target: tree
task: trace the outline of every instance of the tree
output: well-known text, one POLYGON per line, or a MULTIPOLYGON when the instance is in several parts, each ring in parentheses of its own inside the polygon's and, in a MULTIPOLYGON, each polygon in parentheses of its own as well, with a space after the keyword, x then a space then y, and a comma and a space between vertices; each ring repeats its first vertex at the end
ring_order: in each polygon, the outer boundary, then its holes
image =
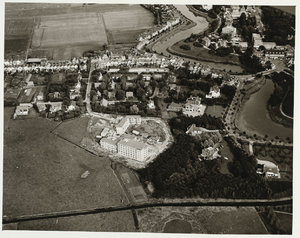
POLYGON ((103 81, 99 87, 101 91, 103 91, 107 89, 107 84, 104 82, 103 81))
POLYGON ((125 91, 121 90, 118 90, 116 94, 116 99, 119 100, 124 100, 125 98, 125 91))
POLYGON ((145 91, 139 86, 136 91, 136 97, 139 99, 141 99, 144 94, 145 96, 145 91))
POLYGON ((130 113, 134 114, 138 114, 139 113, 139 109, 137 105, 135 104, 131 106, 130 109, 130 113))

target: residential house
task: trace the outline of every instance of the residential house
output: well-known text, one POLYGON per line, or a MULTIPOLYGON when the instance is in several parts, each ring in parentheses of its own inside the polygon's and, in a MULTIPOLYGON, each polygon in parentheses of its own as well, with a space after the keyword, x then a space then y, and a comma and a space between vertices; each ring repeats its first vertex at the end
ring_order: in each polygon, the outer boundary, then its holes
POLYGON ((29 107, 27 106, 17 106, 16 111, 15 110, 16 115, 20 116, 21 115, 28 115, 29 111, 29 107))
POLYGON ((213 7, 213 5, 202 5, 202 8, 207 11, 211 10, 213 7))
POLYGON ((216 85, 212 87, 211 86, 209 94, 206 95, 206 98, 219 98, 221 96, 220 93, 220 88, 216 85))
POLYGON ((183 109, 183 114, 187 116, 193 116, 193 117, 197 116, 201 116, 203 115, 205 110, 205 106, 201 104, 201 98, 197 97, 189 96, 191 97, 186 100, 186 103, 183 109))
POLYGON ((53 96, 54 96, 55 99, 60 98, 61 98, 61 96, 60 92, 54 92, 53 96))
POLYGON ((126 97, 127 99, 131 99, 135 96, 133 96, 133 92, 126 92, 126 97))
POLYGON ((36 97, 38 101, 43 101, 44 99, 44 92, 40 91, 37 95, 36 97))
POLYGON ((108 97, 109 99, 114 98, 115 98, 115 92, 108 92, 108 97))
POLYGON ((231 26, 227 26, 223 28, 222 29, 222 33, 220 34, 226 35, 230 35, 232 37, 236 35, 236 31, 237 29, 235 27, 231 26))
POLYGON ((32 81, 28 81, 27 86, 27 88, 31 88, 34 87, 34 82, 32 81))
POLYGON ((154 109, 155 109, 155 105, 153 100, 149 100, 147 106, 149 107, 147 108, 154 109))
POLYGON ((257 49, 262 45, 263 45, 262 39, 260 35, 261 34, 253 33, 252 34, 253 47, 257 49))
POLYGON ((221 156, 218 153, 219 149, 214 147, 209 147, 204 149, 203 149, 201 154, 200 157, 201 158, 205 160, 212 160, 217 158, 221 156))
POLYGON ((204 37, 203 39, 202 37, 201 44, 204 46, 209 47, 209 46, 211 42, 211 41, 208 37, 204 37))
POLYGON ((276 59, 285 57, 285 52, 284 50, 280 50, 272 49, 270 50, 266 50, 265 52, 265 56, 270 58, 272 59, 276 59))
POLYGON ((100 105, 104 107, 107 107, 108 105, 108 101, 106 99, 102 98, 101 102, 100 100, 100 105))
POLYGON ((167 111, 178 112, 182 111, 183 107, 183 104, 179 104, 172 102, 172 103, 168 105, 168 107, 167 111))
POLYGON ((276 47, 276 43, 274 42, 263 42, 263 46, 264 46, 266 50, 274 49, 276 47))
POLYGON ((260 160, 257 159, 258 163, 257 164, 257 168, 256 173, 268 178, 280 178, 280 173, 278 165, 276 165, 273 163, 268 161, 260 160))

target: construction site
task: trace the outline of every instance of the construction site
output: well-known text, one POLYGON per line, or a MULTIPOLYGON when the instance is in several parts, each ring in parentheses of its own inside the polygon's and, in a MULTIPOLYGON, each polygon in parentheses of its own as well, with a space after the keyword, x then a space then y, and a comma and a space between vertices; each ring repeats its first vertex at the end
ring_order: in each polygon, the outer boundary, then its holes
POLYGON ((109 157, 113 160, 121 163, 131 168, 136 169, 143 168, 163 151, 173 142, 173 138, 167 124, 161 118, 151 118, 141 117, 138 115, 132 115, 122 116, 97 113, 93 113, 87 127, 87 131, 81 143, 81 146, 94 153, 101 156, 109 157))

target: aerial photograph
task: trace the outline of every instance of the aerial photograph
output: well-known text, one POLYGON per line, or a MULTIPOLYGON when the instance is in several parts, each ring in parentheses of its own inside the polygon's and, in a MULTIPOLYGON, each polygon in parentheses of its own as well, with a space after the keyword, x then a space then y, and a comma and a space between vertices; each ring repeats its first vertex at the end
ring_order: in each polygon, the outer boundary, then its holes
POLYGON ((2 234, 14 231, 35 231, 106 232, 124 235, 131 233, 166 233, 210 235, 224 234, 229 235, 294 235, 297 228, 293 220, 293 185, 294 99, 295 13, 296 5, 199 5, 188 4, 184 2, 172 4, 156 4, 53 2, 49 1, 3 2, 4 40, 3 114, 2 211, 2 234))

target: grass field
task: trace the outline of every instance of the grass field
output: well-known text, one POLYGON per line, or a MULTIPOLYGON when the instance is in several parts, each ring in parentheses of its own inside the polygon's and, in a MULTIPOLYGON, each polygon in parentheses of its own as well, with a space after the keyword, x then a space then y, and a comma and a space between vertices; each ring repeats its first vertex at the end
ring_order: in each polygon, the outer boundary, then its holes
POLYGON ((259 216, 254 207, 223 207, 161 207, 142 209, 137 209, 137 215, 141 232, 163 232, 165 226, 169 221, 176 220, 188 221, 190 224, 192 229, 191 233, 214 234, 268 234, 259 216))
POLYGON ((184 41, 181 41, 171 46, 172 51, 173 50, 179 53, 186 54, 194 58, 199 58, 199 60, 201 60, 210 59, 207 61, 212 61, 226 63, 231 61, 232 62, 239 63, 239 59, 238 56, 232 55, 230 55, 223 57, 218 56, 213 54, 209 54, 209 50, 206 49, 202 47, 195 47, 192 42, 185 43, 184 41), (190 50, 185 50, 180 48, 181 45, 188 45, 190 48, 190 50))
POLYGON ((36 92, 36 88, 31 88, 27 89, 22 89, 18 98, 18 102, 21 103, 29 103, 33 101, 33 98, 36 92))
MULTIPOLYGON (((125 44, 134 42, 140 33, 147 29, 153 28, 154 15, 139 5, 115 4, 94 4, 90 5, 76 4, 66 4, 30 3, 26 4, 6 3, 5 7, 6 27, 6 38, 5 52, 14 51, 26 51, 32 28, 35 27, 31 43, 32 50, 29 56, 36 57, 47 57, 48 59, 63 60, 81 56, 84 51, 101 49, 104 44, 112 45, 116 43, 125 43, 122 47, 129 48, 133 46, 125 44), (13 39, 8 40, 9 35, 13 36, 13 39)), ((111 48, 121 47, 117 45, 111 48)))
POLYGON ((276 216, 280 221, 280 226, 288 232, 288 234, 292 234, 293 217, 292 215, 280 213, 278 212, 276 212, 276 216))
MULTIPOLYGON (((10 217, 64 211, 119 205, 121 204, 120 197, 125 197, 122 189, 110 166, 110 162, 108 159, 95 156, 76 146, 56 136, 49 131, 58 123, 41 118, 24 120, 10 120, 11 108, 4 108, 5 114, 8 112, 9 116, 5 116, 4 129, 3 186, 3 215, 10 217), (84 179, 80 176, 86 171, 90 172, 88 177, 84 179)), ((122 204, 126 204, 126 200, 122 204)))
POLYGON ((206 109, 205 113, 208 115, 211 115, 213 118, 213 116, 218 117, 222 117, 224 112, 225 112, 225 108, 222 108, 224 107, 217 105, 213 105, 215 106, 207 106, 206 109))
POLYGON ((89 117, 80 117, 82 118, 78 118, 61 123, 53 132, 54 134, 59 136, 80 146, 83 138, 87 130, 88 123, 90 119, 89 117))
POLYGON ((103 213, 87 215, 58 218, 41 220, 22 222, 18 224, 18 230, 33 230, 56 231, 83 231, 106 232, 136 232, 132 213, 129 209, 128 211, 124 211, 103 213))

